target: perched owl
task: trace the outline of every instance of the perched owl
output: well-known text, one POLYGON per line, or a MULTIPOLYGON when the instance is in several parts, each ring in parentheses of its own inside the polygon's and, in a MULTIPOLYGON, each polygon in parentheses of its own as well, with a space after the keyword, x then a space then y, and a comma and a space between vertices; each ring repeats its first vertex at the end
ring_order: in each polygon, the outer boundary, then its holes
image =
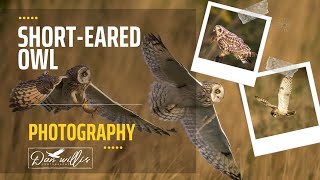
MULTIPOLYGON (((88 113, 97 113, 103 118, 117 123, 130 124, 135 124, 135 126, 139 131, 154 132, 163 135, 161 134, 170 135, 167 131, 154 125, 138 116, 130 110, 122 106, 118 103, 114 101, 106 95, 99 89, 91 83, 91 72, 85 65, 77 65, 68 70, 65 76, 54 76, 50 75, 46 72, 40 76, 35 80, 21 81, 12 91, 8 106, 14 111, 24 111, 41 104, 47 111, 57 113, 63 110, 68 110, 74 107, 81 105, 84 111, 88 113)), ((170 129, 169 131, 174 131, 174 129, 170 129)))
POLYGON ((278 106, 273 105, 266 100, 257 96, 254 97, 258 100, 258 101, 262 103, 266 106, 272 108, 271 114, 273 117, 282 116, 291 116, 295 114, 297 112, 295 111, 288 111, 289 101, 292 89, 292 77, 286 76, 285 75, 281 82, 280 87, 278 94, 278 106))
POLYGON ((223 57, 227 55, 232 54, 244 64, 248 63, 252 62, 248 59, 257 55, 256 53, 251 51, 250 47, 246 44, 245 44, 243 40, 235 34, 227 30, 227 29, 220 25, 216 25, 213 30, 213 36, 212 41, 217 42, 218 46, 222 51, 222 53, 216 58, 219 59, 223 59, 223 57))
POLYGON ((149 95, 149 99, 151 107, 151 111, 161 120, 168 121, 180 121, 184 127, 186 132, 192 143, 196 146, 203 157, 211 165, 216 169, 233 179, 241 179, 240 171, 235 162, 232 154, 228 140, 220 125, 213 103, 221 101, 224 96, 224 89, 220 84, 212 82, 199 82, 172 56, 159 37, 152 34, 145 35, 145 42, 143 42, 142 48, 145 61, 155 78, 155 81, 152 83, 149 95))

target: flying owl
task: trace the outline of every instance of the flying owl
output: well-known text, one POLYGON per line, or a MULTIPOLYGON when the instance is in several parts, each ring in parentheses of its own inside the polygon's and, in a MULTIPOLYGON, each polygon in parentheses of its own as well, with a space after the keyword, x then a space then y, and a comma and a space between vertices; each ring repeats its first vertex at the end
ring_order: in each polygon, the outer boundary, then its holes
POLYGON ((284 77, 281 82, 278 94, 278 106, 272 104, 266 100, 257 96, 254 97, 258 100, 258 101, 262 103, 266 106, 272 108, 271 113, 271 114, 273 117, 282 116, 291 116, 295 114, 297 112, 288 110, 289 102, 290 97, 292 89, 292 77, 288 76, 284 76, 284 77))
POLYGON ((213 36, 212 41, 217 42, 219 49, 222 50, 221 54, 215 59, 222 59, 227 55, 232 54, 244 64, 252 62, 248 59, 255 56, 256 58, 256 53, 251 51, 250 47, 246 44, 245 44, 243 40, 235 34, 227 30, 227 29, 220 25, 216 25, 213 30, 213 36))
MULTIPOLYGON (((163 135, 161 134, 169 135, 168 131, 154 125, 150 122, 143 119, 130 110, 122 106, 118 103, 110 98, 94 85, 91 83, 91 73, 88 67, 81 65, 77 65, 68 70, 65 76, 51 76, 47 71, 34 80, 22 81, 12 90, 11 96, 9 102, 9 106, 13 112, 18 111, 22 111, 30 109, 33 107, 41 104, 47 111, 57 113, 63 110, 68 110, 74 107, 81 105, 84 111, 88 113, 96 113, 102 117, 115 123, 126 124, 135 124, 135 126, 139 131, 154 132, 163 135)), ((169 131, 174 131, 174 129, 170 129, 169 131)))
POLYGON ((228 140, 220 125, 219 120, 213 105, 214 102, 220 102, 224 95, 224 88, 218 83, 205 81, 200 82, 196 79, 173 57, 165 46, 160 38, 152 34, 145 35, 145 42, 143 42, 142 48, 145 61, 155 78, 155 81, 152 83, 149 95, 149 99, 151 107, 151 111, 161 120, 168 121, 180 121, 184 127, 187 134, 192 143, 196 146, 203 157, 211 165, 216 169, 233 179, 241 179, 240 171, 235 162, 232 154, 228 140))

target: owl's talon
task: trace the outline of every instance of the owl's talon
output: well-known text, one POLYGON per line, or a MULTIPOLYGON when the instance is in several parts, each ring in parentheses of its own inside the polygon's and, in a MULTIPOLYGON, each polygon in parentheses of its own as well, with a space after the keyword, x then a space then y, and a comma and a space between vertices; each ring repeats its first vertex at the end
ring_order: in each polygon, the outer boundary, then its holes
POLYGON ((214 60, 216 62, 222 62, 223 58, 225 57, 223 56, 216 56, 214 60))
POLYGON ((86 99, 84 99, 82 105, 82 109, 87 113, 92 115, 92 118, 94 118, 94 113, 96 113, 97 109, 97 107, 93 108, 91 107, 87 104, 88 100, 86 99))

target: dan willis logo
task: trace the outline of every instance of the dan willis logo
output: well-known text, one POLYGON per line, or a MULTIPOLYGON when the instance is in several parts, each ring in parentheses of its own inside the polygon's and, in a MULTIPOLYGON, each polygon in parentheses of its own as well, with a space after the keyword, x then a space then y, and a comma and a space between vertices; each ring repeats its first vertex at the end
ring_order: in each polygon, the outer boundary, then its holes
POLYGON ((93 147, 29 147, 28 150, 28 168, 31 169, 93 169, 93 147))

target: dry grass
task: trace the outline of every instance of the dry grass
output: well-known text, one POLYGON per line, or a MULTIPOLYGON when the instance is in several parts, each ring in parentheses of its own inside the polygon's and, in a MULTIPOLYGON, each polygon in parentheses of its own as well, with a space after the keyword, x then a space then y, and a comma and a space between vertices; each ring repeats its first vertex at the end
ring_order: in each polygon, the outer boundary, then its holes
MULTIPOLYGON (((143 103, 142 107, 130 107, 147 119, 164 127, 178 127, 179 134, 169 137, 159 137, 155 135, 146 135, 142 133, 135 133, 134 143, 126 143, 129 150, 121 153, 114 153, 103 151, 101 147, 107 143, 99 142, 86 143, 72 142, 49 142, 40 144, 51 146, 65 144, 72 146, 92 145, 97 149, 101 148, 101 151, 96 150, 95 159, 99 158, 100 172, 110 172, 97 174, 93 173, 23 173, 24 167, 20 167, 21 174, 0 174, 0 179, 144 179, 228 179, 214 170, 196 153, 196 173, 178 173, 193 169, 192 161, 194 149, 178 123, 168 123, 157 121, 149 112, 146 96, 152 77, 142 59, 140 49, 94 49, 75 48, 66 50, 68 54, 60 50, 56 52, 56 58, 61 70, 57 74, 76 63, 87 63, 93 70, 94 81, 103 90, 116 100, 122 103, 143 103), (172 161, 175 165, 171 173, 152 173, 150 169, 159 168, 165 172, 172 161), (139 173, 120 174, 129 168, 133 172, 138 171, 139 173), (104 63, 104 68, 95 65, 104 63), (182 154, 172 159, 173 154, 182 154), (146 169, 151 173, 145 175, 146 169), (122 68, 120 75, 118 69, 122 68)), ((240 166, 245 179, 320 179, 320 166, 316 162, 320 161, 319 148, 318 144, 255 158, 253 154, 241 100, 237 84, 200 75, 196 75, 199 79, 214 80, 223 84, 226 90, 226 98, 216 106, 223 127, 230 141, 236 160, 240 166)), ((320 52, 318 48, 320 44, 320 36, 317 30, 320 25, 319 14, 320 2, 311 0, 294 2, 284 1, 269 1, 269 14, 273 19, 261 65, 260 71, 264 69, 268 56, 273 56, 294 63, 310 60, 312 65, 318 93, 320 86, 320 52), (278 23, 281 18, 287 18, 290 25, 288 32, 282 32, 278 23)), ((196 34, 193 27, 185 26, 196 20, 192 16, 180 19, 169 14, 157 19, 151 19, 152 16, 138 16, 134 19, 140 22, 145 32, 156 32, 162 35, 162 38, 175 57, 179 59, 186 67, 190 68, 195 46, 196 39, 201 25, 204 11, 207 1, 147 1, 143 0, 122 2, 114 1, 90 1, 84 0, 58 1, 21 1, 7 1, 7 7, 18 9, 24 8, 39 9, 43 8, 54 9, 75 9, 126 8, 197 8, 196 34)), ((0 138, 1 142, 0 155, 0 166, 1 172, 8 172, 26 160, 25 151, 27 147, 33 144, 26 141, 26 128, 28 123, 32 121, 57 122, 81 122, 92 121, 89 116, 82 114, 80 110, 75 109, 68 113, 61 114, 56 117, 35 109, 29 112, 14 115, 10 113, 6 103, 1 103, 0 114, 0 138), (73 117, 76 112, 80 117, 73 117), (35 120, 35 116, 40 118, 35 120)), ((3 82, 4 86, 0 90, 0 98, 7 103, 8 95, 18 79, 27 79, 34 78, 40 72, 22 72, 17 70, 16 61, 16 49, 5 45, 11 43, 15 44, 16 32, 9 26, 1 26, 2 47, 0 49, 3 61, 0 69, 0 73, 4 78, 3 82)), ((234 1, 219 1, 228 5, 244 8, 256 2, 234 1)), ((106 24, 132 18, 121 16, 119 18, 108 17, 106 24)), ((93 123, 105 123, 102 119, 96 118, 93 123)), ((1 17, 1 24, 7 22, 1 17)), ((56 19, 57 23, 62 19, 56 19)))

